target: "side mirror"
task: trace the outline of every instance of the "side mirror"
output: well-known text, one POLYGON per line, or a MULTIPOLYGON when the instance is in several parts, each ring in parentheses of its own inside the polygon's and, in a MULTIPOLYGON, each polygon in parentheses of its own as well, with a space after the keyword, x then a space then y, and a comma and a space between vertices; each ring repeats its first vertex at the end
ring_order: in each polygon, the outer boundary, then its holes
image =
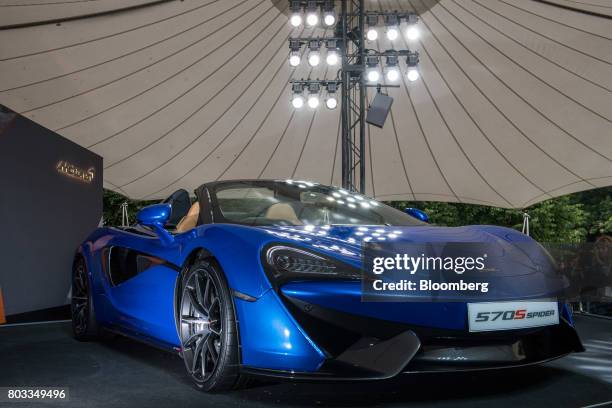
POLYGON ((140 210, 137 215, 137 220, 138 224, 152 228, 158 236, 163 245, 170 245, 174 242, 174 238, 168 231, 164 229, 164 226, 167 222, 172 212, 172 208, 170 204, 157 204, 145 207, 140 210))
POLYGON ((407 214, 417 219, 426 223, 429 223, 429 218, 427 214, 423 211, 419 209, 415 208, 405 208, 404 211, 407 214))

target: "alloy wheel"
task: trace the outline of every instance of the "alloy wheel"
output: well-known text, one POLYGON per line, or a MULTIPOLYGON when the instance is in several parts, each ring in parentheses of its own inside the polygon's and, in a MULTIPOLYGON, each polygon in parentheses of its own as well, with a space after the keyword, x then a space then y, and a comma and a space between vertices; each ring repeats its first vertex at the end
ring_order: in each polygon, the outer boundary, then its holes
POLYGON ((179 323, 183 357, 188 371, 194 380, 199 383, 207 381, 214 372, 219 360, 222 339, 221 335, 223 330, 221 316, 223 307, 219 295, 219 288, 208 272, 202 269, 198 269, 190 275, 182 291, 180 310, 180 319, 179 323))
POLYGON ((75 263, 72 287, 72 294, 71 311, 75 332, 78 334, 82 334, 86 333, 87 329, 89 310, 89 302, 88 279, 84 263, 81 260, 75 263))

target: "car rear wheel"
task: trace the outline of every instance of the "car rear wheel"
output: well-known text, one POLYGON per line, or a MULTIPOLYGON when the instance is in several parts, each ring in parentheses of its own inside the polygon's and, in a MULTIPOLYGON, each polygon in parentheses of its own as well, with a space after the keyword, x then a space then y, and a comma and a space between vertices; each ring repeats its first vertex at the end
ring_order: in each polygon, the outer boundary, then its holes
POLYGON ((234 308, 229 289, 224 276, 220 269, 207 261, 203 260, 195 263, 182 278, 180 303, 178 309, 178 324, 183 356, 187 371, 196 387, 201 390, 213 392, 226 391, 240 386, 243 382, 239 372, 239 361, 238 338, 234 308))
POLYGON ((71 298, 71 312, 73 335, 77 340, 83 341, 98 339, 99 331, 92 304, 90 285, 85 261, 82 257, 78 257, 75 261, 73 266, 71 298))

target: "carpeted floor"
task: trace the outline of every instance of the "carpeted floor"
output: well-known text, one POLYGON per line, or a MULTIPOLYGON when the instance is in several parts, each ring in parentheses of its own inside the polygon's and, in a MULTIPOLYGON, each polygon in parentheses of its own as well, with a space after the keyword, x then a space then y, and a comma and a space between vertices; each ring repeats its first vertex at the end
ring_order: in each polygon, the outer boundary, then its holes
POLYGON ((182 361, 177 357, 124 338, 117 338, 104 342, 80 343, 72 339, 69 322, 7 327, 0 327, 0 387, 19 386, 60 386, 69 388, 70 402, 4 403, 9 407, 32 406, 85 407, 200 407, 342 406, 351 407, 365 406, 506 407, 582 407, 609 401, 612 408, 612 320, 577 316, 577 326, 588 352, 570 356, 548 364, 531 368, 473 374, 433 374, 405 377, 391 381, 349 384, 296 384, 288 383, 261 385, 228 394, 214 395, 204 394, 192 388, 185 374, 182 361))

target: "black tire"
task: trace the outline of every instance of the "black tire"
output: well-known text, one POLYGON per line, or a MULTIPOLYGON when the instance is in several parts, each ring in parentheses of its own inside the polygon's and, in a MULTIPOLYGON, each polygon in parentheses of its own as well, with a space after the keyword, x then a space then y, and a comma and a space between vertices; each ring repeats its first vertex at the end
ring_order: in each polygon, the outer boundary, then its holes
POLYGON ((180 295, 177 310, 177 322, 183 358, 187 372, 196 388, 206 392, 221 392, 242 387, 246 379, 239 373, 240 359, 237 325, 232 297, 224 275, 218 266, 206 260, 198 260, 181 277, 180 295))
POLYGON ((82 257, 78 256, 74 261, 72 274, 71 307, 71 313, 73 334, 74 338, 80 341, 87 341, 99 339, 99 329, 93 308, 89 278, 85 261, 82 257))

